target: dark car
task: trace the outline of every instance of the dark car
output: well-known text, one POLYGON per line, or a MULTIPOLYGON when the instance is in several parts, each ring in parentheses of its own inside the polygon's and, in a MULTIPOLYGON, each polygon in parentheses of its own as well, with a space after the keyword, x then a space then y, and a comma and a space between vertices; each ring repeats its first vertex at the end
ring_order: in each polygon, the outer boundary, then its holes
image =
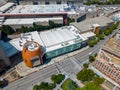
POLYGON ((8 80, 4 79, 3 79, 1 80, 0 81, 0 88, 3 88, 8 85, 8 80))

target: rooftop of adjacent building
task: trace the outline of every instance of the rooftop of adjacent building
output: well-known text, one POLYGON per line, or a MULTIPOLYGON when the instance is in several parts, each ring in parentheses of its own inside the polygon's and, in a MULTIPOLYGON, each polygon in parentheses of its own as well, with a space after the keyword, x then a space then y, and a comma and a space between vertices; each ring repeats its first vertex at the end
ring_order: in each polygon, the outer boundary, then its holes
POLYGON ((82 32, 86 31, 94 29, 93 28, 93 26, 97 26, 96 25, 101 27, 106 26, 108 25, 106 24, 113 22, 113 20, 109 18, 104 16, 99 16, 101 17, 98 17, 87 19, 81 22, 78 23, 76 22, 70 24, 78 28, 80 32, 82 32))
POLYGON ((4 0, 0 0, 0 7, 6 4, 7 2, 4 0))
MULTIPOLYGON (((105 44, 104 45, 103 47, 102 45, 102 49, 104 52, 104 55, 106 55, 106 57, 110 58, 108 59, 110 60, 106 59, 112 63, 116 64, 116 65, 120 66, 120 39, 118 39, 116 35, 107 40, 105 44)), ((101 58, 101 54, 103 54, 103 53, 99 53, 97 58, 98 58, 104 61, 106 58, 101 58)))
POLYGON ((47 17, 49 18, 24 18, 20 19, 22 18, 10 19, 6 19, 3 24, 4 25, 24 25, 29 24, 27 25, 40 22, 49 22, 51 19, 51 21, 54 20, 52 21, 57 20, 63 20, 63 18, 61 17, 49 17, 51 18, 47 17))
POLYGON ((15 54, 18 53, 18 50, 12 45, 8 42, 3 42, 5 41, 0 40, 0 44, 1 52, 2 52, 8 57, 10 57, 15 54))
POLYGON ((101 60, 101 61, 105 63, 103 64, 109 64, 107 63, 114 64, 116 66, 120 66, 120 58, 117 57, 110 53, 103 50, 99 51, 99 52, 97 56, 97 60, 101 60))
POLYGON ((56 13, 60 12, 61 13, 65 12, 70 11, 74 13, 74 11, 71 7, 70 5, 64 4, 51 4, 49 5, 18 5, 12 8, 5 13, 8 14, 39 14, 52 13, 56 13))

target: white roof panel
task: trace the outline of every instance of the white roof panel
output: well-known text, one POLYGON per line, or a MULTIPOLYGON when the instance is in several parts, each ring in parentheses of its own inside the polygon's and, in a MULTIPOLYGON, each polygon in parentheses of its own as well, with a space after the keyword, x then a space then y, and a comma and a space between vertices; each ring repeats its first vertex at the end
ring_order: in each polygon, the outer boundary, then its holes
POLYGON ((78 38, 78 36, 81 41, 85 40, 84 37, 83 37, 79 34, 77 29, 73 26, 66 26, 64 27, 55 29, 47 31, 42 32, 38 32, 36 31, 28 33, 22 34, 21 33, 21 37, 16 39, 11 40, 10 43, 14 46, 19 50, 21 51, 23 46, 24 45, 26 41, 32 41, 30 40, 37 42, 43 47, 47 50, 45 51, 48 52, 52 50, 59 49, 57 48, 61 48, 64 46, 60 45, 64 43, 69 43, 70 45, 76 43, 74 42, 76 38, 77 40, 78 38))
POLYGON ((80 35, 87 39, 91 37, 93 37, 97 35, 95 34, 94 33, 90 31, 91 32, 86 32, 80 35))
POLYGON ((4 5, 0 7, 0 11, 4 12, 4 11, 8 9, 15 4, 10 2, 8 3, 7 3, 4 5))
POLYGON ((61 17, 54 17, 52 18, 31 18, 17 19, 6 19, 3 24, 4 25, 20 25, 29 24, 33 24, 35 22, 46 22, 44 21, 48 22, 50 20, 63 20, 63 18, 61 17))
POLYGON ((53 4, 51 5, 20 5, 16 6, 16 7, 12 12, 11 10, 10 14, 35 14, 40 13, 38 14, 43 13, 53 13, 60 12, 64 12, 64 8, 67 7, 65 8, 70 7, 66 4, 53 4))

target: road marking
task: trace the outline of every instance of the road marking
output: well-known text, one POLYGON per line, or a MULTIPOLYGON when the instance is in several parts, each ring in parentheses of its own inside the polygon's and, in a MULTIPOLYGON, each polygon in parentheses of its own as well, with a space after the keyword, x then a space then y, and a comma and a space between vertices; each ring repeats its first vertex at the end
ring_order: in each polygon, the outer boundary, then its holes
POLYGON ((15 89, 27 84, 30 82, 32 82, 32 81, 42 77, 45 75, 46 75, 54 71, 56 71, 56 69, 51 69, 53 70, 50 70, 45 73, 44 73, 39 77, 35 77, 31 79, 28 81, 24 82, 19 85, 15 87, 15 86, 11 88, 14 89, 15 89))

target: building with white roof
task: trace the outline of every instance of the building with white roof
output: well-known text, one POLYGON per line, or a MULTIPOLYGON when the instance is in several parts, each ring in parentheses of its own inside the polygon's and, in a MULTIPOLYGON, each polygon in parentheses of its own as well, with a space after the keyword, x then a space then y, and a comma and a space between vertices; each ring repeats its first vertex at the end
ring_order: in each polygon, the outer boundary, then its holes
POLYGON ((7 3, 1 6, 0 8, 0 12, 4 13, 5 12, 11 8, 11 7, 15 5, 15 4, 10 2, 8 3, 7 3))
MULTIPOLYGON (((10 20, 12 22, 14 19, 16 23, 18 19, 19 19, 18 23, 20 21, 29 20, 31 21, 25 21, 26 22, 23 22, 27 24, 28 22, 32 23, 33 21, 36 22, 36 21, 30 19, 32 18, 33 19, 37 19, 35 18, 39 19, 44 18, 44 19, 46 18, 45 22, 46 20, 48 23, 48 19, 47 21, 48 17, 49 19, 51 18, 54 22, 56 18, 56 22, 59 18, 60 17, 64 18, 63 19, 63 22, 62 22, 64 25, 67 24, 67 17, 73 18, 77 20, 75 21, 81 21, 77 19, 81 19, 81 17, 86 16, 85 11, 84 13, 82 12, 77 11, 76 7, 72 5, 64 4, 58 4, 42 5, 23 5, 9 6, 13 3, 7 3, 7 4, 1 7, 0 8, 1 8, 1 12, 2 12, 0 15, 1 17, 5 17, 5 18, 4 22, 5 21, 4 25, 12 25, 10 24, 9 23, 10 20), (5 9, 5 10, 2 9, 6 8, 5 9), (53 18, 55 19, 52 19, 53 18)), ((43 20, 39 20, 40 23, 43 23, 43 20)), ((17 23, 16 26, 18 25, 17 23)), ((85 18, 87 17, 83 17, 85 18)))
POLYGON ((49 21, 52 21, 58 24, 63 24, 63 18, 61 17, 54 17, 48 18, 50 17, 46 18, 25 18, 11 19, 6 19, 3 24, 4 25, 8 25, 14 29, 21 28, 21 26, 33 27, 33 23, 36 23, 38 25, 49 25, 49 21))
POLYGON ((51 30, 42 32, 37 32, 37 31, 21 34, 22 35, 18 38, 11 40, 10 42, 17 50, 22 51, 23 45, 28 41, 34 41, 40 44, 44 53, 44 56, 46 59, 55 57, 63 54, 66 53, 73 51, 77 49, 80 49, 82 46, 82 42, 86 41, 84 40, 86 39, 79 34, 77 29, 73 26, 64 26, 64 27, 51 30))
POLYGON ((45 4, 64 4, 67 3, 65 4, 70 3, 76 3, 74 4, 79 3, 79 4, 84 2, 82 1, 84 0, 9 0, 7 1, 17 2, 15 3, 23 5, 27 4, 31 5, 32 3, 32 5, 45 4))
POLYGON ((5 0, 1 0, 0 3, 0 7, 6 4, 7 2, 5 0))

